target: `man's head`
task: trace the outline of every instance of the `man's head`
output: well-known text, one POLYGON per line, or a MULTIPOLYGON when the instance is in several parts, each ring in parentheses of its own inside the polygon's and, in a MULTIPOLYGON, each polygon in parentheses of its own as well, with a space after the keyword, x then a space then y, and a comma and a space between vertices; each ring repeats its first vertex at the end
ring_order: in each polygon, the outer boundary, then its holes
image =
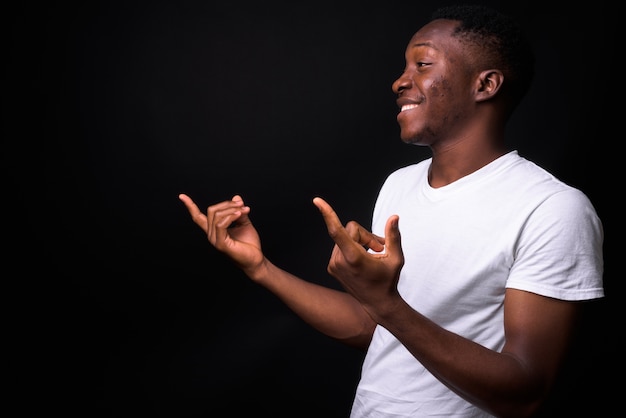
POLYGON ((441 150, 456 146, 462 142, 469 145, 478 141, 494 144, 503 140, 504 124, 528 90, 533 76, 534 60, 532 51, 520 28, 506 16, 482 6, 452 6, 437 10, 429 22, 414 34, 406 49, 406 66, 403 73, 393 84, 393 90, 398 96, 397 102, 401 110, 397 118, 401 128, 401 136, 404 141, 441 150))

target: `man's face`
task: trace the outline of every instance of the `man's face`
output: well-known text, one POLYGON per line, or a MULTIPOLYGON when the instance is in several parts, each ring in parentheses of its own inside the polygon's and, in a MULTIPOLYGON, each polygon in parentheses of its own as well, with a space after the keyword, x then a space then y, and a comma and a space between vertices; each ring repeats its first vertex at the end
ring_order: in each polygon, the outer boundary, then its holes
POLYGON ((401 129, 401 138, 404 142, 433 147, 443 146, 447 143, 458 140, 462 132, 471 110, 475 103, 472 94, 473 79, 464 45, 452 34, 457 22, 448 20, 435 20, 425 25, 413 36, 406 49, 405 57, 406 65, 404 72, 393 84, 393 90, 398 96, 397 102, 400 109, 397 119, 401 129))

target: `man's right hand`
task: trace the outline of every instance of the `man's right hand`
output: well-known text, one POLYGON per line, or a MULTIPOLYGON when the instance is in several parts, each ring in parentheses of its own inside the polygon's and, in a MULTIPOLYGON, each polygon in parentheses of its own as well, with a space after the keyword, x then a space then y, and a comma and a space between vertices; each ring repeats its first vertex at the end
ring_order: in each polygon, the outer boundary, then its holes
POLYGON ((245 206, 242 197, 236 194, 230 201, 224 201, 208 207, 206 215, 202 212, 190 197, 185 194, 180 194, 179 198, 185 205, 192 219, 206 234, 209 241, 215 248, 229 257, 249 276, 263 263, 265 258, 261 248, 260 237, 249 218, 250 206, 245 206))

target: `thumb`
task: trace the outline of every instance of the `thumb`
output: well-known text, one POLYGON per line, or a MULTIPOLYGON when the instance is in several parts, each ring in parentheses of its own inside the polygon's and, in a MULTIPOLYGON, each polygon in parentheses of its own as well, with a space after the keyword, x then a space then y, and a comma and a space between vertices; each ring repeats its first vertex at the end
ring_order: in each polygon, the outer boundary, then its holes
POLYGON ((402 254, 401 243, 401 237, 399 229, 399 215, 393 215, 388 218, 386 223, 385 230, 385 241, 386 253, 393 255, 402 254))
POLYGON ((234 195, 231 200, 234 202, 240 203, 241 204, 240 209, 241 215, 237 223, 241 225, 245 224, 250 223, 249 215, 250 211, 250 208, 244 204, 244 202, 241 196, 239 195, 234 195))

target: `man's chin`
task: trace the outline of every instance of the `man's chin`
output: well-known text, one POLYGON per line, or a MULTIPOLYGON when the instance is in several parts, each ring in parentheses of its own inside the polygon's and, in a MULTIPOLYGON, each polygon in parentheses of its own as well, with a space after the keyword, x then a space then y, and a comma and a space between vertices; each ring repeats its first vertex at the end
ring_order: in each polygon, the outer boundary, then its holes
POLYGON ((404 143, 412 145, 425 146, 429 145, 427 144, 422 141, 421 142, 419 138, 411 137, 407 137, 401 136, 401 138, 400 138, 404 143))

